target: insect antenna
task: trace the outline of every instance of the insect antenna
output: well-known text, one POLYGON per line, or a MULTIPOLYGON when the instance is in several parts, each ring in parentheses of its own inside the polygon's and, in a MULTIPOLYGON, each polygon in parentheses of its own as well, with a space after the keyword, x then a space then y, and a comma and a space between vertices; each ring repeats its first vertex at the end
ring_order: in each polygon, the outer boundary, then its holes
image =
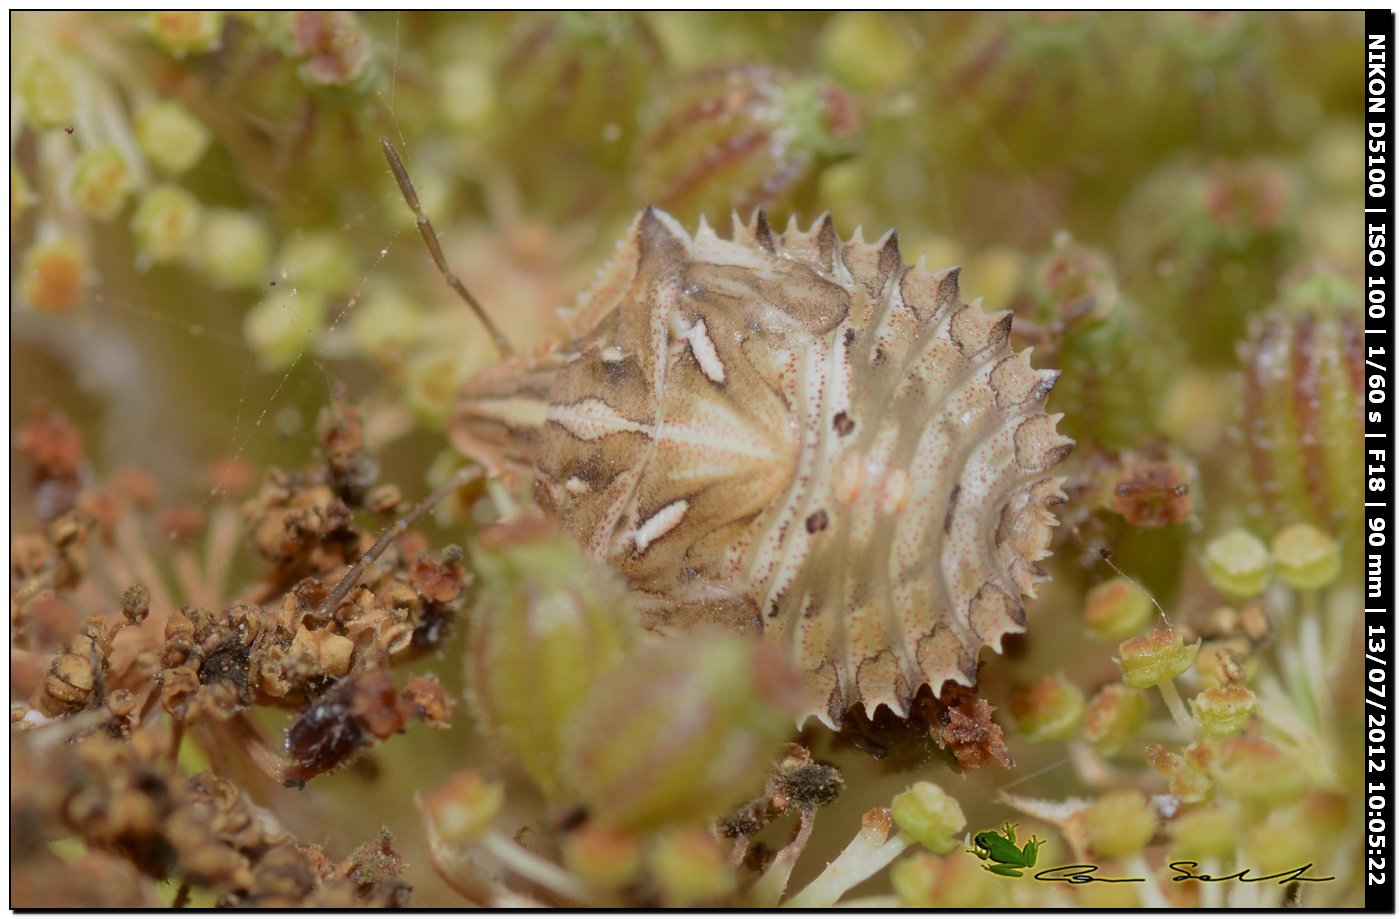
POLYGON ((504 358, 515 354, 515 349, 480 304, 451 269, 441 249, 436 233, 424 211, 407 171, 398 152, 387 138, 381 138, 381 147, 398 184, 405 200, 415 215, 417 224, 423 239, 436 266, 448 284, 467 304, 491 336, 497 349, 504 358))

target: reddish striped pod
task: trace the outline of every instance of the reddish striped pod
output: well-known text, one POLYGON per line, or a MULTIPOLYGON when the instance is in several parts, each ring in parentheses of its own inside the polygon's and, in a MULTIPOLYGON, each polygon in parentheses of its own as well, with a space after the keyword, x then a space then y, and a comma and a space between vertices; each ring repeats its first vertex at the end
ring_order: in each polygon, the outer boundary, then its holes
POLYGON ((1275 526, 1309 522, 1350 543, 1360 534, 1361 482, 1355 472, 1362 467, 1364 348, 1360 317, 1350 312, 1326 317, 1305 313, 1293 319, 1276 313, 1258 322, 1240 352, 1243 374, 1243 430, 1257 503, 1256 514, 1275 526))
POLYGON ((766 66, 711 66, 683 80, 651 113, 649 129, 642 139, 638 168, 640 198, 665 208, 684 220, 734 209, 747 214, 755 208, 789 205, 802 183, 812 176, 819 162, 852 152, 859 142, 861 119, 854 96, 827 80, 801 78, 766 66))

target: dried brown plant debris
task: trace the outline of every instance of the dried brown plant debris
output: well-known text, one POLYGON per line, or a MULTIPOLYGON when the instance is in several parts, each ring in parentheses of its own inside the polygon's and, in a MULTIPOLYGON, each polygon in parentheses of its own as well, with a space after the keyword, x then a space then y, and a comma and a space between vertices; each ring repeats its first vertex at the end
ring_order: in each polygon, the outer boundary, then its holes
MULTIPOLYGON (((65 903, 155 905, 151 878, 215 893, 223 906, 403 906, 409 889, 396 879, 403 865, 386 835, 337 863, 315 846, 300 843, 256 802, 278 785, 302 783, 417 723, 444 727, 451 710, 449 695, 433 678, 415 676, 398 689, 389 669, 434 649, 448 632, 469 581, 458 548, 436 551, 402 520, 383 535, 362 529, 358 517, 377 474, 356 413, 340 394, 320 420, 320 458, 304 470, 271 469, 240 509, 226 498, 250 492, 252 477, 241 461, 223 460, 206 476, 213 491, 191 503, 165 503, 151 475, 128 469, 104 481, 92 481, 75 428, 59 415, 41 409, 20 440, 36 471, 31 501, 40 529, 16 534, 11 544, 11 695, 30 703, 11 706, 12 743, 24 745, 28 765, 11 773, 23 803, 14 831, 34 837, 29 877, 57 876, 70 868, 78 879, 65 903), (282 756, 251 715, 259 707, 295 711, 282 756), (243 542, 263 557, 262 576, 229 583, 243 542), (183 744, 197 744, 216 771, 187 776, 178 765, 183 744), (48 851, 49 840, 80 840, 87 852, 65 860, 48 851), (69 506, 60 509, 50 484, 70 486, 69 506), (100 885, 110 884, 112 895, 98 898, 100 885)), ((386 485, 376 508, 381 512, 400 503, 397 486, 386 485)))

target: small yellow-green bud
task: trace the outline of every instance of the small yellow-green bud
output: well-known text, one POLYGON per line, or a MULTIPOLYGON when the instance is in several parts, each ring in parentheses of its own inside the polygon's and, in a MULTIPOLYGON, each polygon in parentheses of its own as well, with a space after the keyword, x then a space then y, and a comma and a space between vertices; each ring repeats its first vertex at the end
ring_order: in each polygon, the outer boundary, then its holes
POLYGON ((1281 530, 1272 540, 1272 552, 1279 577, 1286 585, 1299 590, 1317 589, 1328 586, 1336 580, 1341 568, 1341 553, 1339 544, 1326 532, 1308 524, 1296 524, 1281 530))
POLYGON ((131 227, 144 257, 156 262, 180 261, 189 255, 197 238, 202 214, 201 206, 192 194, 177 186, 166 184, 151 189, 140 200, 131 221, 131 227))
POLYGON ((34 200, 34 194, 26 176, 12 160, 10 172, 11 177, 10 190, 10 222, 12 231, 16 228, 23 216, 34 200))
POLYGON ((350 290, 356 283, 356 264, 352 253, 340 237, 328 231, 315 231, 294 236, 287 241, 276 263, 288 283, 299 289, 311 289, 334 294, 350 290))
POLYGON ((1087 596, 1084 614, 1092 634, 1103 641, 1119 641, 1139 633, 1152 618, 1154 607, 1151 597, 1136 583, 1125 577, 1115 577, 1092 588, 1087 596))
MULTIPOLYGON (((418 349, 409 355, 405 370, 404 395, 412 409, 421 416, 438 422, 445 421, 450 414, 461 386, 479 367, 470 354, 468 348, 431 346, 418 349)), ((438 342, 431 336, 425 336, 425 341, 438 342)))
POLYGON ((299 293, 278 288, 266 296, 246 314, 243 329, 245 339, 257 355, 260 365, 266 370, 284 369, 310 347, 324 326, 328 303, 325 296, 316 292, 299 293))
POLYGON ((1169 780, 1169 791, 1184 803, 1199 803, 1208 799, 1214 791, 1214 783, 1209 770, 1215 749, 1207 743, 1198 742, 1187 746, 1181 755, 1169 752, 1160 744, 1148 744, 1145 750, 1147 762, 1169 780))
POLYGON ((1005 905, 1004 883, 982 868, 981 863, 960 853, 941 857, 922 851, 897 863, 889 871, 890 882, 901 904, 906 907, 929 909, 934 908, 957 909, 982 908, 1005 905))
POLYGON ((71 63, 64 57, 49 50, 36 50, 29 53, 19 65, 15 81, 15 88, 24 106, 24 111, 28 121, 38 129, 51 129, 71 126, 76 113, 77 101, 75 79, 71 63))
POLYGON ((1258 669, 1258 660, 1250 652, 1249 641, 1242 637, 1203 642, 1197 657, 1196 669, 1204 689, 1246 683, 1253 678, 1258 669))
POLYGON ((669 830, 655 841, 649 854, 651 874, 667 907, 686 907, 713 901, 727 894, 735 887, 735 871, 728 863, 725 850, 706 830, 698 828, 669 830))
POLYGON ((20 291, 25 301, 37 309, 51 313, 65 313, 75 306, 85 284, 86 257, 75 241, 67 237, 57 237, 31 246, 25 253, 20 267, 20 291))
POLYGON ((756 794, 797 713, 810 704, 804 681, 772 646, 741 637, 695 636, 639 645, 626 661, 598 683, 571 722, 562 763, 567 790, 600 824, 637 830, 713 820, 756 794))
POLYGON ((1010 711, 1018 729, 1032 744, 1062 740, 1072 736, 1077 729, 1085 707, 1085 699, 1082 690, 1061 676, 1048 674, 1036 682, 1016 692, 1011 699, 1010 711))
POLYGON ((1260 805, 1277 806, 1296 799, 1306 790, 1307 779, 1299 763, 1270 741, 1255 737, 1236 737, 1220 741, 1209 764, 1211 773, 1222 790, 1237 800, 1260 805))
POLYGON ((1170 853, 1173 857, 1193 859, 1226 858, 1232 856, 1238 843, 1238 818, 1232 809, 1217 805, 1208 805, 1190 809, 1176 817, 1169 826, 1173 841, 1170 853))
POLYGON ((1103 687, 1088 704, 1083 719, 1083 735, 1102 754, 1109 756, 1115 755, 1122 751, 1144 725, 1148 716, 1149 706, 1147 695, 1141 691, 1119 683, 1103 687))
POLYGON ((209 211, 202 225, 196 259, 202 273, 216 287, 224 289, 261 288, 266 286, 272 249, 271 236, 264 222, 258 217, 246 211, 227 209, 209 211))
POLYGON ((602 827, 586 826, 567 836, 562 845, 564 865, 573 873, 592 886, 608 890, 619 889, 633 882, 641 871, 642 849, 639 839, 634 834, 602 827))
POLYGON ((1258 706, 1254 693, 1243 686, 1231 685, 1204 690, 1191 701, 1193 716, 1202 736, 1214 739, 1242 733, 1258 706))
POLYGON ((887 90, 901 83, 914 69, 917 57, 908 42, 907 29, 888 13, 868 10, 840 12, 831 18, 824 29, 820 41, 822 59, 830 72, 845 84, 861 91, 887 90))
POLYGON ((482 838, 504 806, 504 789, 498 784, 487 780, 475 772, 463 772, 457 774, 435 789, 423 802, 421 808, 433 843, 451 846, 469 845, 482 838))
POLYGON ((1313 827, 1302 821, 1300 813, 1294 806, 1270 813, 1269 817, 1247 832, 1243 847, 1249 865, 1256 866, 1254 873, 1265 875, 1288 871, 1318 861, 1320 841, 1313 832, 1313 827))
POLYGON ((349 317, 349 335, 358 353, 374 360, 382 365, 399 366, 406 362, 408 350, 423 337, 423 318, 419 305, 398 288, 373 290, 354 307, 349 317))
POLYGON ((1271 575, 1272 561, 1268 549, 1261 540, 1243 529, 1236 529, 1212 540, 1205 548, 1203 563, 1205 573, 1211 584, 1223 594, 1238 599, 1246 599, 1262 593, 1271 575))
POLYGON ((572 538, 542 517, 530 515, 499 523, 484 532, 472 554, 477 576, 477 600, 470 617, 471 629, 467 659, 471 703, 482 732, 518 759, 526 772, 551 799, 560 792, 564 736, 595 686, 621 665, 639 637, 638 620, 624 585, 606 568, 587 556, 572 538))
POLYGON ((210 131, 180 103, 172 101, 157 101, 144 106, 135 117, 134 125, 137 142, 143 154, 155 167, 168 174, 177 175, 190 169, 202 158, 211 140, 210 131))
POLYGON ((891 815, 900 830, 934 853, 946 853, 958 847, 960 842, 957 836, 966 826, 966 820, 957 800, 946 794, 940 786, 928 781, 920 781, 895 797, 891 805, 891 815))
POLYGON ((224 13, 217 11, 180 10, 176 11, 154 11, 148 14, 146 25, 151 38, 168 53, 177 58, 215 50, 219 45, 222 33, 224 13))
MULTIPOLYGON (((468 58, 448 65, 441 72, 439 80, 439 108, 447 125, 455 129, 467 132, 478 131, 490 125, 496 109, 496 92, 490 67, 483 61, 468 58)), ((398 207, 402 211, 402 200, 398 207)))
POLYGON ((1131 638, 1121 643, 1119 647, 1120 664, 1125 683, 1135 688, 1145 689, 1170 681, 1190 668, 1195 659, 1200 640, 1188 646, 1176 629, 1157 629, 1148 635, 1131 638))
POLYGON ((1151 840, 1156 828, 1156 816, 1146 799, 1139 791, 1126 790, 1110 792, 1097 799, 1083 814, 1084 827, 1091 848, 1097 855, 1114 858, 1130 856, 1139 852, 1151 840))
POLYGON ((108 144, 91 148, 80 156, 71 186, 71 193, 77 207, 86 214, 100 221, 109 220, 120 211, 132 189, 132 177, 128 164, 116 146, 108 144))

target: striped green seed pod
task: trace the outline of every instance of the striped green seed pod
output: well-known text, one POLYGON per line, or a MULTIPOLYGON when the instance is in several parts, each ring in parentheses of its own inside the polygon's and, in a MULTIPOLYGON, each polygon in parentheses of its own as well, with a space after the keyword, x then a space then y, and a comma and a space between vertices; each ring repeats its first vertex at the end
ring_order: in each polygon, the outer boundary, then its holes
POLYGON ((619 666, 641 631, 623 585, 604 566, 587 558, 572 539, 538 516, 528 516, 498 524, 484 532, 472 554, 479 586, 470 622, 468 666, 469 698, 482 732, 514 757, 549 798, 560 792, 560 761, 565 733, 593 686, 619 666))
POLYGON ((648 643, 599 685, 570 727, 565 762, 569 790, 601 825, 641 831, 707 821, 719 816, 758 792, 783 739, 789 735, 806 694, 803 682, 773 648, 740 637, 689 636, 648 643))

